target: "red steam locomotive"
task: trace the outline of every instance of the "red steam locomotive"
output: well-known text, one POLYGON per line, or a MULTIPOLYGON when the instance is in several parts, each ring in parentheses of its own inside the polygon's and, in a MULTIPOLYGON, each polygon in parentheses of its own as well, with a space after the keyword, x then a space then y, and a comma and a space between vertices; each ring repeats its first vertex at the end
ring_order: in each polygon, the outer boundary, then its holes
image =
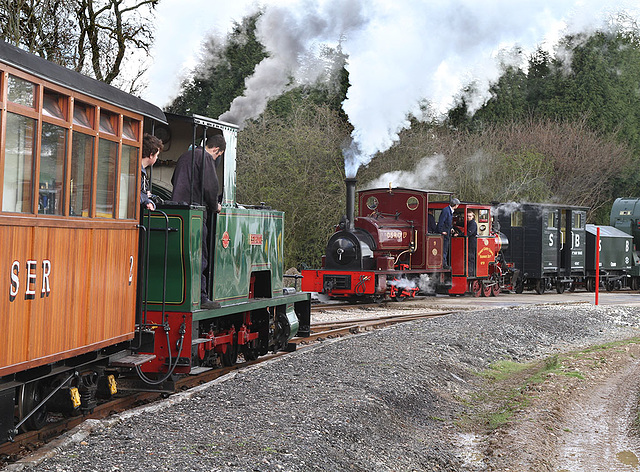
POLYGON ((467 203, 460 204, 454 214, 454 233, 450 239, 450 265, 443 261, 444 235, 435 231, 430 221, 434 222, 453 197, 451 192, 397 188, 379 188, 360 191, 358 198, 359 215, 355 218, 355 179, 346 179, 347 191, 347 213, 328 242, 321 269, 303 270, 302 290, 326 294, 331 297, 352 300, 370 299, 379 302, 387 296, 397 301, 413 297, 419 293, 431 295, 438 293, 460 295, 469 292, 476 296, 497 295, 500 291, 513 289, 517 278, 517 271, 501 257, 500 251, 509 244, 504 235, 492 231, 491 206, 467 203), (468 224, 467 217, 472 212, 477 222, 477 236, 468 236, 468 224))

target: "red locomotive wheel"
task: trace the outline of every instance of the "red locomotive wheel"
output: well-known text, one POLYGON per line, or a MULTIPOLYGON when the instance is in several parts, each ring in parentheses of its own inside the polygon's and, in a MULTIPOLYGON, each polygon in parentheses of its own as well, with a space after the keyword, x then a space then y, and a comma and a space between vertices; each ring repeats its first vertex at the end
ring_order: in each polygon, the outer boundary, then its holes
POLYGON ((492 288, 491 293, 492 296, 498 296, 501 292, 501 290, 500 286, 497 282, 490 288, 492 288))
POLYGON ((483 283, 482 288, 482 295, 485 297, 490 297, 492 293, 492 286, 490 285, 484 285, 483 283))
POLYGON ((474 297, 479 297, 482 293, 482 286, 479 280, 474 280, 469 283, 469 289, 471 293, 472 293, 474 297))

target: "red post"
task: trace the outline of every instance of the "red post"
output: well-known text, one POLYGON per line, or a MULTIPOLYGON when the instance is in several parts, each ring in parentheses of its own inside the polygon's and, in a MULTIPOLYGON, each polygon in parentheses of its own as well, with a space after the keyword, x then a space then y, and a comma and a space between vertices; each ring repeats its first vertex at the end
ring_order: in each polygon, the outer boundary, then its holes
POLYGON ((600 227, 597 227, 596 242, 596 261, 595 266, 596 264, 595 283, 595 305, 599 305, 599 273, 600 251, 600 227))

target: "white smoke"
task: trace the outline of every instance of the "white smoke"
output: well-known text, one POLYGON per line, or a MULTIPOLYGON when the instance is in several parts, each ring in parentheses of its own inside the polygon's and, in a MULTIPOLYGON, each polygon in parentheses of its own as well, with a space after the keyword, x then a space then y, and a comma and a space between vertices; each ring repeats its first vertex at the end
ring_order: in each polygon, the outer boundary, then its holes
POLYGON ((496 218, 503 216, 511 216, 515 212, 525 212, 530 215, 534 215, 537 218, 541 217, 543 213, 545 203, 517 202, 507 202, 505 203, 501 203, 496 206, 493 206, 491 211, 493 216, 496 218))
POLYGON ((592 30, 603 25, 607 18, 624 8, 634 18, 640 18, 636 1, 626 0, 548 0, 526 1, 500 0, 344 0, 292 0, 285 7, 268 5, 258 24, 258 35, 271 55, 257 66, 253 76, 247 80, 245 95, 234 100, 230 111, 220 118, 238 123, 262 113, 268 100, 280 94, 293 84, 313 82, 318 76, 317 68, 303 69, 302 61, 321 44, 339 44, 348 56, 349 88, 343 108, 353 126, 352 147, 345 154, 346 177, 354 177, 359 166, 367 164, 377 152, 385 151, 398 140, 398 133, 409 125, 408 116, 421 117, 425 98, 436 112, 445 112, 452 104, 454 98, 466 84, 473 83, 478 95, 471 100, 472 109, 481 106, 488 97, 489 85, 498 78, 505 61, 515 61, 519 66, 537 46, 553 47, 562 34, 592 30), (516 55, 500 51, 522 51, 516 55))
POLYGON ((229 111, 220 116, 222 120, 239 123, 257 116, 263 112, 269 100, 280 95, 289 88, 295 85, 315 82, 325 71, 320 61, 316 62, 314 67, 310 67, 309 57, 317 56, 320 44, 338 43, 343 32, 353 31, 361 28, 366 21, 363 15, 364 1, 358 0, 349 1, 333 0, 328 2, 322 1, 302 0, 286 6, 273 5, 266 8, 257 23, 257 36, 270 55, 257 65, 252 76, 245 81, 245 94, 233 100, 229 111))
POLYGON ((411 278, 411 279, 403 277, 399 279, 392 280, 388 280, 388 284, 397 288, 397 289, 412 290, 418 288, 419 293, 428 294, 434 294, 437 287, 437 282, 431 279, 428 274, 421 274, 419 278, 411 278))
POLYGON ((523 203, 515 202, 505 202, 493 207, 491 211, 492 215, 496 218, 500 216, 509 216, 517 211, 522 211, 523 203))
POLYGON ((416 165, 414 171, 395 171, 386 173, 374 180, 364 185, 362 189, 381 188, 386 188, 390 186, 394 188, 400 187, 424 190, 432 190, 437 189, 446 180, 445 157, 440 154, 422 158, 416 165))

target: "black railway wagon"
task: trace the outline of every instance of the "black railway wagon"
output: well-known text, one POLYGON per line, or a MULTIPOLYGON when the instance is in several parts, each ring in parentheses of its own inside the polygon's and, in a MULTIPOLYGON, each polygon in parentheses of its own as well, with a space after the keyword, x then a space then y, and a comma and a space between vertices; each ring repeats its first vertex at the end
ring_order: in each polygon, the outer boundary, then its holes
POLYGON ((623 231, 611 226, 600 226, 589 224, 586 227, 587 245, 586 262, 587 276, 585 282, 587 290, 591 291, 595 290, 597 234, 597 229, 600 228, 600 238, 599 277, 601 282, 608 291, 619 289, 630 285, 633 260, 633 237, 623 231))
POLYGON ((522 203, 498 204, 496 212, 500 230, 509 239, 509 246, 505 251, 505 258, 521 270, 523 276, 520 284, 516 287, 516 291, 533 290, 540 294, 554 286, 559 294, 576 282, 583 282, 585 275, 585 252, 586 240, 585 225, 587 207, 582 207, 552 204, 522 203))

